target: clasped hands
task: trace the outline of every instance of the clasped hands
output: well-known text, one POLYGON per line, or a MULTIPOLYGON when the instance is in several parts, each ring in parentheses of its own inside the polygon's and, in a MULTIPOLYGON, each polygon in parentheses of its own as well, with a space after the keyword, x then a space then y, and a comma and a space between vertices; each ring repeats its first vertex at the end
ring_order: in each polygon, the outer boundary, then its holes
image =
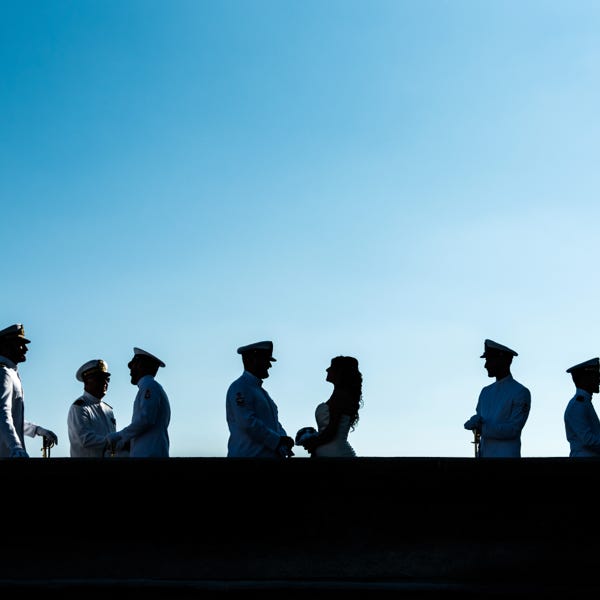
POLYGON ((479 414, 474 415, 468 420, 464 424, 464 428, 468 430, 476 430, 479 432, 481 432, 483 421, 482 417, 479 414))
POLYGON ((276 449, 283 458, 288 458, 294 456, 294 452, 291 450, 294 445, 294 441, 291 437, 287 436, 281 436, 278 444, 276 449))

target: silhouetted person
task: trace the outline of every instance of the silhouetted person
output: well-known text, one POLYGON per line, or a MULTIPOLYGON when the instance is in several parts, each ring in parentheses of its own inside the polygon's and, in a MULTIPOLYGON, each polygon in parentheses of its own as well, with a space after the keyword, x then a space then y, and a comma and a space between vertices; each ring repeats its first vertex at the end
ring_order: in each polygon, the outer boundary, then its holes
POLYGON ((165 367, 165 363, 154 355, 144 350, 134 347, 134 355, 128 364, 132 384, 139 387, 134 401, 132 419, 130 424, 119 431, 109 434, 108 441, 119 453, 130 443, 129 456, 133 458, 150 457, 168 458, 170 443, 168 431, 171 415, 170 403, 166 393, 163 388, 155 379, 159 367, 165 367))
POLYGON ((296 443, 302 446, 314 457, 356 457, 355 451, 348 441, 349 432, 353 431, 359 420, 359 410, 363 406, 362 389, 362 377, 357 359, 350 356, 338 356, 331 359, 331 364, 326 370, 326 381, 332 383, 334 387, 332 394, 328 400, 317 405, 315 412, 315 418, 318 428, 318 432, 311 428, 304 428, 298 431, 296 438, 296 443))
POLYGON ((511 364, 514 356, 519 355, 513 350, 486 338, 484 345, 484 352, 481 357, 486 359, 484 365, 489 377, 494 377, 496 382, 483 388, 480 393, 476 408, 476 413, 464 425, 465 429, 474 430, 480 433, 479 456, 483 458, 494 457, 521 457, 521 434, 529 415, 531 400, 530 391, 514 379, 511 373, 511 364))
POLYGON ((67 419, 68 432, 70 443, 70 456, 77 458, 99 458, 110 455, 108 440, 107 436, 116 431, 116 421, 112 407, 103 400, 107 392, 111 376, 106 362, 101 359, 93 359, 83 364, 76 372, 76 379, 83 383, 83 394, 72 403, 69 409, 67 419))
POLYGON ((244 369, 242 375, 229 386, 226 395, 226 417, 229 433, 227 457, 251 457, 284 458, 293 456, 294 440, 288 436, 284 428, 279 421, 278 407, 263 387, 263 380, 269 377, 269 369, 276 360, 272 355, 274 344, 270 341, 261 341, 237 348, 237 353, 241 355, 244 369))
POLYGON ((569 401, 564 413, 564 419, 566 438, 570 445, 570 457, 587 457, 600 456, 600 421, 592 403, 592 395, 600 391, 600 359, 596 357, 567 369, 567 373, 571 374, 576 389, 574 397, 569 401))
POLYGON ((0 458, 28 458, 24 438, 25 434, 29 437, 40 436, 44 438, 44 447, 50 447, 59 442, 55 433, 25 419, 24 393, 18 369, 18 363, 25 362, 30 340, 25 337, 23 324, 14 324, 0 331, 0 458))

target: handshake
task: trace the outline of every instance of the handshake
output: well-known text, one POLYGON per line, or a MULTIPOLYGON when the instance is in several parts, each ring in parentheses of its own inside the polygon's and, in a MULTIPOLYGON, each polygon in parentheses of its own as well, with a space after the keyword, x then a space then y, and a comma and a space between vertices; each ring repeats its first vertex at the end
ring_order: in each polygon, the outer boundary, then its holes
POLYGON ((125 444, 120 433, 118 432, 113 432, 109 434, 105 437, 106 445, 106 451, 107 449, 112 456, 118 451, 122 450, 125 444))

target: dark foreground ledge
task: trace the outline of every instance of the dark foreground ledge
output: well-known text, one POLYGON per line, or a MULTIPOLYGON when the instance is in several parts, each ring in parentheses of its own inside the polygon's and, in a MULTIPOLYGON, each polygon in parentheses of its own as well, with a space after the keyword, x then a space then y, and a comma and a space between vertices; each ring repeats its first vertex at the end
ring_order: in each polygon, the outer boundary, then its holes
POLYGON ((217 458, 0 460, 4 524, 0 544, 0 593, 38 592, 62 598, 97 597, 137 590, 152 598, 194 598, 257 591, 263 596, 298 597, 317 592, 363 595, 376 592, 396 596, 511 596, 538 593, 599 593, 597 544, 599 529, 594 491, 600 475, 600 459, 539 458, 478 460, 462 458, 396 458, 314 459, 297 457, 286 461, 217 458), (19 505, 16 499, 36 488, 40 499, 37 506, 19 505), (40 552, 31 553, 32 544, 39 546, 40 552))

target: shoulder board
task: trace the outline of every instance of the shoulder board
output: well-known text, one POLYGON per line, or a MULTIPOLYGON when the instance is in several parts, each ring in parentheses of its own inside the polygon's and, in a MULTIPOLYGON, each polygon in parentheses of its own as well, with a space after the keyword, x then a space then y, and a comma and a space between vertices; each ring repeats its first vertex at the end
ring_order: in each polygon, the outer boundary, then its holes
POLYGON ((106 405, 108 408, 112 410, 113 408, 112 406, 107 403, 103 401, 101 402, 106 405))
POLYGON ((582 402, 586 399, 583 396, 579 395, 577 395, 575 399, 576 399, 576 401, 582 402))
POLYGON ((78 398, 73 404, 79 406, 84 406, 85 404, 84 400, 82 398, 78 398))

